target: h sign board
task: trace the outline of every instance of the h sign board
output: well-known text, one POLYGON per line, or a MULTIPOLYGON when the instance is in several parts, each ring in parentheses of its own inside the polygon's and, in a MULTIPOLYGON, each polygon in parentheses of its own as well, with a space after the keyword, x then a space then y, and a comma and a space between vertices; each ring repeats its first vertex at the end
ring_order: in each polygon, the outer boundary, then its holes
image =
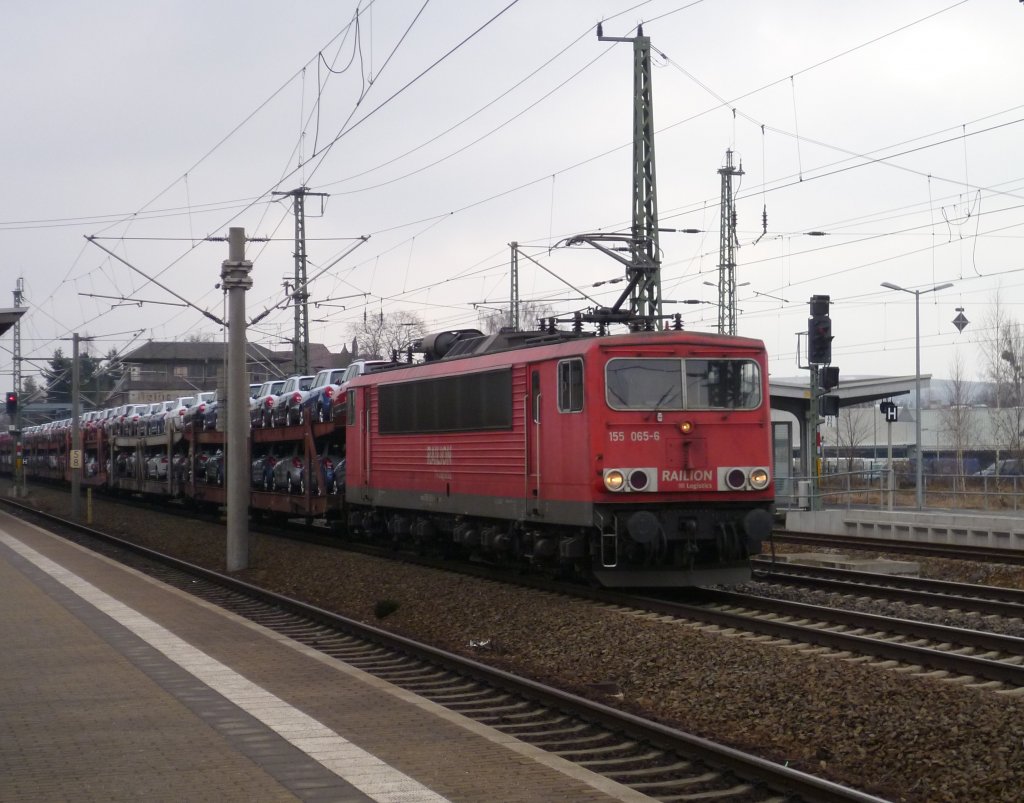
POLYGON ((879 408, 884 417, 887 422, 896 422, 898 419, 898 409, 894 402, 888 401, 884 401, 880 403, 879 408))

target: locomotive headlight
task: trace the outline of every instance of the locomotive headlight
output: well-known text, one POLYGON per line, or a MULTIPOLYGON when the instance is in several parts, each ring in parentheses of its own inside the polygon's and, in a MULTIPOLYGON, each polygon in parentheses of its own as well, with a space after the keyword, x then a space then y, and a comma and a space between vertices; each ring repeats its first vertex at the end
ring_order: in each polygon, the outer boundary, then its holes
POLYGON ((625 485, 626 480, 623 472, 617 469, 612 469, 605 472, 604 477, 604 483, 607 490, 614 492, 622 490, 625 485))
POLYGON ((760 490, 766 488, 769 482, 769 474, 767 470, 763 468, 755 468, 750 472, 749 479, 750 485, 755 489, 760 490))
POLYGON ((733 490, 738 490, 742 489, 746 482, 746 472, 740 468, 733 468, 728 470, 725 476, 725 480, 729 488, 733 490))
POLYGON ((631 490, 638 491, 642 491, 646 489, 650 483, 650 479, 647 473, 644 469, 635 469, 629 473, 629 485, 631 490))
POLYGON ((690 421, 684 421, 679 424, 679 429, 682 434, 689 434, 693 429, 693 423, 690 421))

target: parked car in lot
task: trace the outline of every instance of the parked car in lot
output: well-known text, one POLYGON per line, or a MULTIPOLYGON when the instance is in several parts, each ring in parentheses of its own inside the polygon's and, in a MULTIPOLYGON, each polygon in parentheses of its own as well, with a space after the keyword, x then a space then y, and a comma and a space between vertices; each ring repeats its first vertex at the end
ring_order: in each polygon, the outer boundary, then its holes
POLYGON ((284 385, 285 380, 269 380, 260 387, 250 404, 250 423, 253 428, 264 427, 270 427, 269 413, 275 399, 284 385))
POLYGON ((1020 476, 1024 476, 1024 460, 1010 458, 997 461, 988 467, 977 472, 975 476, 985 477, 990 476, 1011 477, 1020 476))
POLYGON ((289 426, 303 422, 301 404, 315 377, 309 376, 295 375, 287 379, 272 404, 270 410, 270 426, 275 427, 289 426))

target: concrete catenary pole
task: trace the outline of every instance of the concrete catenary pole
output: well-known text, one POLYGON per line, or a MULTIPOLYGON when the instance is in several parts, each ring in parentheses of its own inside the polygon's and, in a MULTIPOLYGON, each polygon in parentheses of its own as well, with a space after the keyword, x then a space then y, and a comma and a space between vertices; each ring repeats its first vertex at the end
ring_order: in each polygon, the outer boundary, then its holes
POLYGON ((79 333, 75 332, 72 337, 71 394, 72 417, 71 422, 71 452, 68 457, 71 485, 72 520, 76 521, 81 518, 81 504, 80 491, 82 466, 81 451, 80 408, 80 361, 79 357, 80 343, 79 333))
POLYGON ((228 295, 228 350, 226 456, 227 571, 238 571, 248 567, 248 514, 249 494, 248 447, 248 389, 245 357, 246 335, 245 306, 245 293, 252 285, 251 273, 252 263, 245 260, 245 228, 231 227, 229 231, 229 258, 222 263, 221 278, 223 288, 228 295))
MULTIPOLYGON (((20 316, 13 327, 13 366, 14 376, 13 387, 19 398, 19 402, 13 422, 15 433, 16 453, 20 453, 23 442, 22 433, 23 408, 27 401, 23 395, 21 368, 22 359, 21 354, 20 316)), ((13 496, 18 497, 27 497, 26 478, 26 473, 23 460, 20 465, 15 466, 14 485, 13 496)), ((23 303, 24 284, 23 277, 18 277, 14 294, 14 308, 21 308, 23 303)))

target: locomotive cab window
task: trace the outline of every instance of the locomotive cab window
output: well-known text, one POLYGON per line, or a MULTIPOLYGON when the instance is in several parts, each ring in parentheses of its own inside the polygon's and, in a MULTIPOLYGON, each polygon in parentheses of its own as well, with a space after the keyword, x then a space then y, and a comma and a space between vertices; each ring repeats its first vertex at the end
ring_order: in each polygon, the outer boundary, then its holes
POLYGON ((676 358, 663 359, 613 359, 608 362, 606 370, 606 395, 608 404, 612 409, 627 410, 683 410, 682 361, 676 358))
POLYGON ((758 365, 751 360, 719 359, 710 360, 698 359, 685 360, 686 372, 686 409, 754 409, 761 405, 760 371, 758 365))
POLYGON ((558 412, 581 412, 583 408, 583 361, 579 359, 560 361, 558 367, 558 412))
POLYGON ((617 358, 609 361, 606 368, 606 399, 610 408, 620 410, 654 410, 658 411, 716 409, 753 409, 761 406, 760 368, 755 361, 739 359, 617 358))

